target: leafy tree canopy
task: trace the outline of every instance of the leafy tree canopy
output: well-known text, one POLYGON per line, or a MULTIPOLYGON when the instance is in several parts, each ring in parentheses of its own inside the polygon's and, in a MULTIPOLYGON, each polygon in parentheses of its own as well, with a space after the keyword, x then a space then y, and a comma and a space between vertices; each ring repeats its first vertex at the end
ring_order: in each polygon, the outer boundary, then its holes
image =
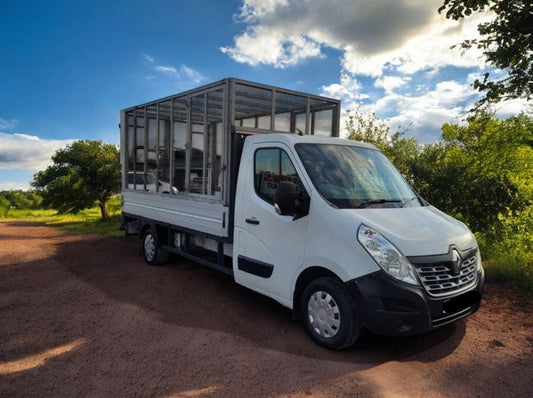
POLYGON ((483 79, 476 79, 473 85, 478 91, 485 93, 485 97, 480 100, 478 104, 496 103, 504 99, 523 98, 530 100, 533 95, 533 3, 529 0, 444 0, 444 4, 438 9, 439 13, 445 11, 446 18, 457 20, 470 16, 475 12, 494 12, 495 18, 491 21, 478 25, 478 31, 481 35, 481 39, 466 39, 459 46, 465 50, 475 47, 483 51, 489 64, 508 73, 506 77, 494 80, 490 78, 490 73, 485 73, 483 79))
POLYGON ((411 163, 414 180, 414 184, 420 193, 436 206, 468 223, 473 230, 480 232, 497 233, 503 217, 514 214, 518 214, 533 204, 533 187, 530 177, 533 173, 533 149, 530 144, 533 137, 533 119, 523 114, 502 121, 495 118, 489 113, 481 111, 467 119, 467 125, 451 124, 442 125, 443 141, 424 147, 416 163, 411 163))
POLYGON ((61 213, 70 212, 76 213, 81 210, 92 207, 97 203, 100 209, 103 220, 107 220, 106 202, 113 195, 120 192, 121 171, 118 150, 116 146, 109 144, 104 144, 100 141, 79 140, 64 148, 57 151, 52 157, 53 164, 46 169, 35 174, 31 185, 41 191, 43 199, 43 205, 57 210, 61 213))

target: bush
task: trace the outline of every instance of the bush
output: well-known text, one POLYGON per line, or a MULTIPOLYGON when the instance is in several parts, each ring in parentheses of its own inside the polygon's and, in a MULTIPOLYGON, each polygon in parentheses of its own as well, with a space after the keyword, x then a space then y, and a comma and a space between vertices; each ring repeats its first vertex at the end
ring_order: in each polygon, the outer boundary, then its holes
POLYGON ((4 218, 7 217, 8 214, 10 209, 10 203, 5 197, 1 196, 0 197, 0 218, 4 218))
POLYGON ((533 232, 530 228, 533 224, 533 206, 530 206, 523 211, 519 212, 510 212, 505 216, 500 216, 500 224, 498 228, 477 236, 480 244, 488 281, 512 285, 528 291, 533 292, 533 232))

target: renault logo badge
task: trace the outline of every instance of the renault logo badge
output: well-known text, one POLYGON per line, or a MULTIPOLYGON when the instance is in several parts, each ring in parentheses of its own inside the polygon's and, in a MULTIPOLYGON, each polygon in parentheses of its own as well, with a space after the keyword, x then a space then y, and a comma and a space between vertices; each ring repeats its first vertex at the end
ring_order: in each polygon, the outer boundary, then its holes
POLYGON ((461 271, 462 265, 462 260, 457 250, 453 249, 452 252, 452 271, 453 275, 459 275, 461 271))

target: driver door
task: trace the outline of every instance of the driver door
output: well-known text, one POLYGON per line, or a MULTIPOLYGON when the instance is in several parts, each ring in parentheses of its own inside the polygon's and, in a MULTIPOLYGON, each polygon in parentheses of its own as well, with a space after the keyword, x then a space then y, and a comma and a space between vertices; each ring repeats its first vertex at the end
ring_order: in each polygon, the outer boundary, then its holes
POLYGON ((292 307, 292 284, 296 270, 302 265, 304 258, 308 215, 293 221, 294 216, 282 216, 277 214, 274 207, 274 196, 280 181, 290 181, 296 184, 299 190, 305 189, 300 178, 301 173, 297 170, 286 148, 269 144, 255 144, 248 160, 249 169, 246 175, 245 187, 238 196, 235 217, 235 233, 233 267, 236 281, 247 287, 260 292, 292 307))

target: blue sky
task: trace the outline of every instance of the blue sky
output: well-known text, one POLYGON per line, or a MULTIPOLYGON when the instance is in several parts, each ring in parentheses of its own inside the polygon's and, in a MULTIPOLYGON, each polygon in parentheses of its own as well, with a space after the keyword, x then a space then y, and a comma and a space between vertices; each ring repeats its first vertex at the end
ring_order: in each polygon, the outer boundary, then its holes
MULTIPOLYGON (((119 144, 118 122, 120 109, 179 92, 228 77, 234 77, 342 99, 343 112, 358 108, 365 112, 374 112, 394 129, 408 127, 407 135, 415 137, 424 144, 440 139, 440 127, 444 122, 458 122, 478 97, 469 85, 485 68, 481 54, 473 51, 463 55, 449 46, 476 35, 476 24, 489 15, 482 14, 465 23, 449 22, 437 14, 440 0, 154 0, 74 1, 0 0, 0 189, 27 189, 34 173, 50 164, 50 156, 58 149, 77 139, 90 139, 119 144)), ((498 114, 505 117, 526 109, 522 100, 499 105, 498 114)))

